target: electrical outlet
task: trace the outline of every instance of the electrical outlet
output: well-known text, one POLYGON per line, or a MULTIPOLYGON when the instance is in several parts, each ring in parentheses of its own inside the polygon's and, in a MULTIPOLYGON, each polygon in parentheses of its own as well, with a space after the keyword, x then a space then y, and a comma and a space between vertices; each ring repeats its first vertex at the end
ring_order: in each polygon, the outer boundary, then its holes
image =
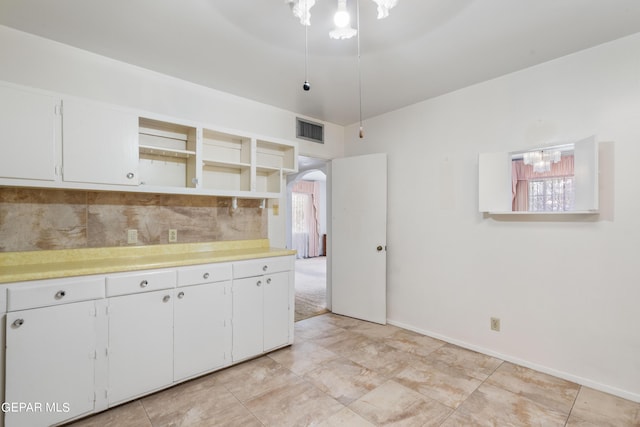
POLYGON ((500 320, 499 318, 491 317, 490 322, 490 326, 491 330, 499 332, 500 330, 500 320))
POLYGON ((178 241, 177 230, 178 229, 169 229, 168 236, 168 240, 170 243, 174 243, 178 241))
POLYGON ((131 229, 127 231, 127 243, 130 244, 136 244, 138 241, 138 233, 136 229, 131 229))

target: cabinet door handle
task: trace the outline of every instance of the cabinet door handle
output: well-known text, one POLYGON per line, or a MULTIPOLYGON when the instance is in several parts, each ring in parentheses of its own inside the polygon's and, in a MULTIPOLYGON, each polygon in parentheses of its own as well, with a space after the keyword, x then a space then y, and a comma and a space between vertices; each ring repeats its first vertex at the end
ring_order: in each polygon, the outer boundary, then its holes
POLYGON ((148 286, 148 281, 146 280, 144 280, 140 282, 140 287, 144 288, 148 286))
POLYGON ((182 299, 184 296, 185 295, 184 292, 179 292, 177 296, 178 296, 179 299, 182 299))
POLYGON ((134 174, 132 172, 128 172, 130 173, 127 173, 126 177, 129 179, 133 179, 134 178, 134 174))
POLYGON ((266 266, 265 264, 262 269, 265 273, 266 272, 268 268, 267 264, 266 266))
POLYGON ((260 281, 257 281, 256 285, 259 287, 261 286, 262 282, 263 281, 258 280, 260 281))
POLYGON ((165 303, 169 301, 171 297, 169 296, 171 295, 167 295, 163 297, 163 302, 165 302, 165 303))
POLYGON ((208 279, 210 276, 211 275, 207 272, 205 273, 204 273, 203 277, 204 279, 208 279))
POLYGON ((269 284, 270 284, 272 279, 271 278, 267 278, 266 283, 269 284))
POLYGON ((13 327, 17 328, 23 325, 24 321, 24 319, 17 319, 12 323, 13 327))
POLYGON ((55 299, 63 299, 61 298, 65 297, 66 293, 64 290, 59 290, 55 295, 55 299))

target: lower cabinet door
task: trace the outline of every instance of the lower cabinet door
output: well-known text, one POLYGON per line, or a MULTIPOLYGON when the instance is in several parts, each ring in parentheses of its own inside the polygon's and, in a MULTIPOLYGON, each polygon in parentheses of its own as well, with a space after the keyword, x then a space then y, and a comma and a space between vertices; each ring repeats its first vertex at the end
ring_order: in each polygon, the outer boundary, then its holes
POLYGON ((232 294, 233 300, 233 361, 238 361, 263 353, 263 294, 264 278, 260 276, 233 280, 233 290, 232 294))
POLYGON ((173 380, 173 306, 174 290, 172 289, 109 298, 109 380, 108 401, 111 406, 171 384, 173 380))
POLYGON ((289 339, 290 314, 289 299, 289 272, 282 272, 264 276, 264 336, 263 340, 264 344, 263 350, 266 351, 288 344, 289 339))
POLYGON ((7 313, 6 334, 6 392, 4 409, 6 426, 47 426, 91 412, 94 408, 94 369, 96 345, 96 328, 95 305, 93 301, 74 303, 7 313))
POLYGON ((176 297, 174 305, 174 382, 230 364, 231 338, 231 281, 222 282, 183 287, 176 289, 176 297))

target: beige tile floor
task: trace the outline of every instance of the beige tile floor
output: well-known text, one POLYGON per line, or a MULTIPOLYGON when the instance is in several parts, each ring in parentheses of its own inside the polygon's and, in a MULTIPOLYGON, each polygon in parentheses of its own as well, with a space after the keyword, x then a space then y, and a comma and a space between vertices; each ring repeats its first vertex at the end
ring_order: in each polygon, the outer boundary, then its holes
POLYGON ((182 384, 74 423, 73 427, 96 426, 307 426, 372 426, 383 425, 408 426, 640 426, 640 404, 632 402, 437 340, 391 326, 381 326, 331 314, 326 314, 296 322, 296 344, 267 355, 182 384))

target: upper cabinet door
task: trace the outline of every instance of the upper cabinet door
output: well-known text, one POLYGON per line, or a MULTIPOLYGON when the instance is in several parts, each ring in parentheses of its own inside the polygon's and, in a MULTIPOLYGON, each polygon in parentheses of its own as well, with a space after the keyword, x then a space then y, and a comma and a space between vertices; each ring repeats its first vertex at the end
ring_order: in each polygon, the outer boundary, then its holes
POLYGON ((496 153, 481 153, 479 156, 479 197, 478 199, 480 212, 511 212, 512 208, 511 173, 511 159, 509 153, 505 152, 500 152, 496 153))
POLYGON ((59 100, 52 96, 7 86, 0 85, 0 145, 2 154, 0 158, 0 178, 11 178, 37 180, 54 181, 56 177, 55 171, 56 157, 56 125, 57 121, 56 110, 59 100))
POLYGON ((138 185, 138 117, 134 114, 90 102, 73 99, 63 99, 63 180, 69 182, 126 185, 138 185))
POLYGON ((599 187, 598 144, 594 136, 589 138, 576 142, 574 150, 574 174, 576 183, 575 208, 578 211, 589 211, 596 212, 599 208, 599 187))

